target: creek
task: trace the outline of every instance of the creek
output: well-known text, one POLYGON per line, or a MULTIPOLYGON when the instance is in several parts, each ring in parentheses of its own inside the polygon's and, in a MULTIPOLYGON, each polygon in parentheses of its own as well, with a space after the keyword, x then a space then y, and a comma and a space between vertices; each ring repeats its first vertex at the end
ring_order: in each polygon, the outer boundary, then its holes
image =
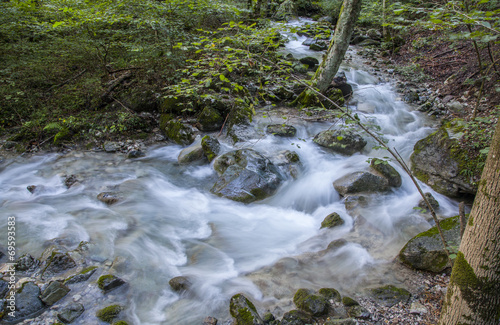
MULTIPOLYGON (((265 155, 282 150, 294 150, 299 156, 304 168, 296 179, 287 181, 274 196, 259 202, 244 204, 217 197, 209 192, 217 177, 210 164, 182 166, 176 162, 182 146, 165 144, 149 148, 146 157, 128 160, 124 155, 99 152, 72 152, 6 160, 0 164, 0 243, 7 243, 7 216, 15 216, 17 224, 16 245, 18 256, 26 252, 38 258, 54 239, 71 250, 82 241, 92 242, 90 258, 97 266, 119 260, 112 272, 129 283, 124 297, 104 296, 99 290, 78 292, 87 311, 72 324, 96 324, 95 311, 109 304, 113 297, 127 304, 127 317, 133 324, 200 324, 205 316, 214 316, 222 322, 230 318, 228 310, 230 296, 241 292, 251 299, 260 311, 270 310, 278 316, 293 308, 291 300, 296 289, 303 287, 312 288, 333 287, 349 295, 367 286, 399 282, 388 266, 408 239, 431 226, 425 217, 414 209, 421 198, 402 168, 392 164, 402 176, 402 186, 387 193, 375 195, 360 212, 366 222, 358 225, 347 212, 343 200, 333 188, 332 182, 349 173, 368 170, 368 158, 387 156, 384 151, 371 149, 376 144, 365 136, 369 143, 362 152, 348 157, 332 153, 311 142, 316 134, 331 127, 330 122, 310 121, 288 115, 285 122, 298 128, 296 138, 283 138, 265 134, 265 125, 284 122, 282 116, 291 110, 284 108, 270 113, 265 109, 258 112, 249 128, 250 139, 234 145, 221 139, 223 152, 241 148, 252 148, 265 155), (169 287, 168 280, 181 274, 192 279, 192 291, 179 295, 169 287), (331 229, 319 229, 323 218, 335 211, 346 221, 344 225, 331 229), (95 199, 99 192, 120 191, 122 201, 109 206, 95 199), (325 250, 330 242, 343 238, 347 244, 332 252, 325 250), (81 181, 68 189, 64 184, 64 175, 75 175, 81 181), (25 188, 33 184, 40 187, 33 195, 25 188)), ((416 142, 431 132, 433 122, 400 100, 392 85, 367 72, 353 52, 353 60, 341 67, 355 92, 349 106, 367 123, 377 125, 391 147, 395 147, 407 162, 416 142)), ((452 216, 458 212, 457 203, 423 186, 425 192, 431 192, 440 203, 440 216, 452 216)), ((287 51, 298 57, 312 54, 298 39, 288 43, 287 51)), ((95 283, 95 275, 88 282, 95 283)))

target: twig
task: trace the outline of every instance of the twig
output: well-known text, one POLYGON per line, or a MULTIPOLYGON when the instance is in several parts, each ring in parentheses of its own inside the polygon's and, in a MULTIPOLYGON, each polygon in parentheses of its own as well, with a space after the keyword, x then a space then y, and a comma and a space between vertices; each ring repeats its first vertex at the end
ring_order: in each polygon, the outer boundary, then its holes
POLYGON ((225 125, 227 121, 230 114, 229 112, 226 116, 226 117, 222 126, 218 135, 218 137, 220 137, 223 131, 225 125))
POLYGON ((135 112, 131 109, 125 105, 120 101, 114 97, 111 96, 111 99, 115 100, 117 102, 124 108, 128 111, 133 114, 135 114, 135 112))
POLYGON ((86 69, 83 70, 73 77, 66 80, 59 84, 51 86, 48 90, 48 92, 52 91, 53 90, 61 87, 76 79, 82 75, 88 70, 86 69))
POLYGON ((111 85, 109 86, 107 90, 101 97, 103 99, 109 96, 109 95, 113 90, 115 88, 121 83, 125 80, 131 77, 132 73, 128 72, 127 73, 112 81, 111 85))

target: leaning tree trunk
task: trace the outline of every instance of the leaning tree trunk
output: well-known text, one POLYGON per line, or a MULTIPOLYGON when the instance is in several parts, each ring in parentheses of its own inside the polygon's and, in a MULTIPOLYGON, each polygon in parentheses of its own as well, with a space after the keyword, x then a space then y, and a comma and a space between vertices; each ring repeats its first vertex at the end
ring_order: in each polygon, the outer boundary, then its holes
POLYGON ((336 74, 344 57, 346 51, 349 45, 350 39, 356 22, 360 13, 362 0, 344 0, 343 4, 333 39, 333 45, 330 45, 327 56, 323 61, 317 73, 317 86, 322 94, 326 91, 336 74))
POLYGON ((479 187, 462 241, 453 267, 445 301, 443 306, 440 325, 465 324, 498 325, 500 316, 500 121, 497 126, 480 182, 479 187))

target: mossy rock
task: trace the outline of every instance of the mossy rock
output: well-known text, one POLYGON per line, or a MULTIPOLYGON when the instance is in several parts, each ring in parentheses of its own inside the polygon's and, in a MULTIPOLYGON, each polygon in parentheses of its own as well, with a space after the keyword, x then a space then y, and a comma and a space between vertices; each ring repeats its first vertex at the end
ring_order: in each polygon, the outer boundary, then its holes
POLYGON ((230 313, 233 318, 235 318, 236 325, 264 325, 264 321, 262 319, 259 315, 253 303, 242 294, 237 294, 232 297, 230 301, 230 313))
POLYGON ((102 321, 109 323, 110 323, 119 316, 120 312, 124 309, 122 306, 118 305, 111 305, 109 306, 104 308, 98 311, 97 310, 96 317, 98 318, 102 321))
POLYGON ((336 302, 340 302, 341 300, 341 295, 336 289, 332 288, 322 288, 319 290, 319 294, 326 298, 326 299, 335 301, 336 302))
POLYGON ((345 196, 349 194, 352 194, 368 192, 383 192, 389 190, 388 181, 386 178, 367 172, 356 172, 344 176, 334 181, 333 185, 335 189, 340 195, 345 196))
POLYGON ((393 285, 387 285, 382 287, 371 289, 370 293, 378 303, 384 306, 389 308, 401 302, 405 303, 409 300, 411 295, 409 291, 405 289, 396 287, 393 285))
POLYGON ((106 293, 125 284, 125 283, 126 282, 119 278, 114 275, 109 274, 107 275, 103 275, 98 279, 97 283, 99 288, 106 293))
POLYGON ((342 304, 347 307, 350 307, 355 306, 360 304, 355 300, 347 296, 344 296, 342 299, 342 304))
POLYGON ((351 131, 330 130, 326 130, 319 133, 314 137, 313 142, 321 146, 332 150, 335 152, 345 155, 351 155, 362 150, 366 146, 367 142, 363 137, 351 131))
MULTIPOLYGON (((344 96, 344 91, 343 93, 342 88, 337 88, 333 87, 328 89, 325 95, 332 101, 338 105, 341 106, 345 103, 345 98, 349 96, 349 94, 348 96, 349 91, 346 92, 346 96, 344 96)), ((324 105, 328 108, 336 108, 336 107, 327 101, 323 100, 324 105)))
POLYGON ((180 153, 178 157, 178 163, 181 164, 189 164, 191 163, 205 160, 205 156, 200 139, 198 139, 192 144, 188 147, 183 149, 180 153))
POLYGON ((287 137, 293 137, 295 136, 297 132, 296 128, 290 125, 282 124, 271 124, 273 125, 268 125, 266 128, 266 133, 276 135, 274 136, 287 137))
POLYGON ((205 156, 208 160, 210 162, 215 159, 220 152, 220 145, 219 141, 215 137, 207 135, 201 139, 201 145, 205 156))
POLYGON ((382 159, 375 158, 371 160, 370 167, 374 170, 379 173, 387 179, 389 183, 389 186, 394 187, 400 187, 402 183, 402 179, 400 174, 396 171, 396 169, 390 165, 387 161, 382 160, 382 159))
POLYGON ((172 289, 177 292, 182 292, 187 290, 191 287, 192 283, 191 282, 187 277, 183 276, 178 276, 169 280, 169 284, 172 289))
MULTIPOLYGON (((401 250, 399 254, 400 260, 406 265, 412 268, 436 273, 441 272, 450 266, 448 257, 443 247, 442 241, 436 225, 428 230, 417 235, 409 241, 401 250)), ((439 221, 443 232, 445 239, 450 246, 460 246, 460 226, 459 215, 439 221)))
POLYGON ((470 155, 463 149, 460 146, 457 139, 451 138, 445 126, 443 126, 435 132, 423 139, 418 141, 414 146, 414 150, 410 158, 411 162, 411 169, 414 175, 420 180, 430 186, 437 192, 452 197, 459 197, 475 195, 478 186, 473 182, 474 179, 478 180, 482 171, 482 166, 484 166, 479 159, 470 159, 470 155))
POLYGON ((340 217, 341 216, 337 213, 335 212, 330 214, 326 217, 325 218, 321 224, 321 228, 331 228, 342 225, 346 222, 340 217))
POLYGON ((312 316, 309 314, 301 310, 291 310, 283 315, 280 325, 302 325, 313 324, 314 320, 312 316))
POLYGON ((202 110, 198 116, 198 122, 200 123, 200 127, 202 131, 213 131, 220 130, 223 124, 224 119, 219 112, 215 109, 211 107, 207 106, 202 110))
MULTIPOLYGON (((429 192, 424 193, 424 194, 427 200, 433 209, 436 210, 440 207, 439 203, 433 196, 430 192, 429 192)), ((423 199, 419 201, 418 206, 420 208, 426 211, 429 210, 429 209, 424 199, 423 199)))
POLYGON ((178 144, 185 145, 189 145, 194 142, 195 138, 195 129, 191 126, 182 122, 174 120, 168 121, 164 130, 167 137, 171 140, 178 144))

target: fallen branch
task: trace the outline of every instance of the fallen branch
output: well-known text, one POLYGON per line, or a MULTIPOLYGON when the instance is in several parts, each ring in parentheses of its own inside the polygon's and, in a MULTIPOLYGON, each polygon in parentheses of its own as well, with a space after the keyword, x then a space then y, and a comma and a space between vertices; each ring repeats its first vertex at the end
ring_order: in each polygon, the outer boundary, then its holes
POLYGON ((48 90, 48 92, 52 91, 53 90, 61 87, 69 83, 74 80, 75 80, 85 73, 88 70, 86 69, 83 70, 73 77, 66 80, 59 84, 51 86, 48 90))
POLYGON ((120 84, 124 81, 132 76, 131 72, 127 72, 127 73, 112 81, 110 85, 106 91, 101 97, 103 99, 108 98, 111 92, 120 84))

